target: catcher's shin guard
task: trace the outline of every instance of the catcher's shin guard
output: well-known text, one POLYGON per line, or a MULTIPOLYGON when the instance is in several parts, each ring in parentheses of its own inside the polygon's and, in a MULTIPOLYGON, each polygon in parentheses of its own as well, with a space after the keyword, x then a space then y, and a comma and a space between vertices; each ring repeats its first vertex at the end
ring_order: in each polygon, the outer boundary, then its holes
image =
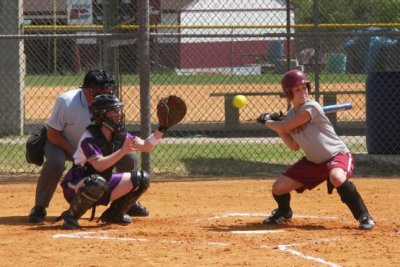
POLYGON ((129 209, 135 204, 143 193, 147 190, 150 185, 150 179, 148 173, 145 171, 133 171, 131 174, 131 179, 134 186, 134 189, 125 195, 119 198, 112 202, 109 208, 100 216, 99 220, 104 222, 115 223, 129 224, 131 219, 126 218, 126 214, 129 209))
POLYGON ((362 215, 368 214, 368 212, 367 208, 365 204, 353 183, 347 180, 343 183, 343 184, 338 187, 337 186, 337 191, 340 197, 341 197, 341 201, 346 204, 349 208, 354 218, 358 220, 362 215))
POLYGON ((82 187, 74 197, 71 202, 69 211, 72 216, 76 219, 78 219, 100 199, 108 189, 108 184, 106 180, 101 176, 96 174, 91 174, 85 181, 82 187))

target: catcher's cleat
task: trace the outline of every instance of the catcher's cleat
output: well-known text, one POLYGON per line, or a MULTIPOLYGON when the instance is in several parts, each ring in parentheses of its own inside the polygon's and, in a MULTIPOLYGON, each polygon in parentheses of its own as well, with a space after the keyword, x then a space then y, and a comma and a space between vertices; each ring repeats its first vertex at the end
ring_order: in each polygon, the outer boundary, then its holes
POLYGON ((99 221, 101 221, 105 223, 114 224, 128 225, 129 224, 132 222, 130 216, 126 214, 121 215, 116 212, 111 208, 107 208, 109 209, 105 210, 98 220, 99 221))
POLYGON ((360 224, 359 225, 359 229, 364 230, 369 230, 373 229, 375 225, 373 220, 370 215, 366 214, 364 215, 362 215, 359 219, 360 224))
POLYGON ((31 209, 31 210, 28 217, 29 221, 33 223, 39 223, 44 221, 47 214, 46 210, 44 207, 37 205, 31 209))
POLYGON ((287 220, 291 219, 293 217, 293 213, 292 210, 289 211, 285 213, 278 209, 276 209, 272 211, 270 216, 266 218, 263 222, 263 224, 267 224, 272 225, 270 224, 276 225, 280 224, 287 220))
POLYGON ((149 216, 149 210, 145 207, 139 202, 136 202, 127 212, 128 215, 134 217, 145 217, 149 216))
MULTIPOLYGON (((74 230, 80 228, 80 226, 77 220, 73 217, 72 213, 68 210, 66 211, 64 211, 59 218, 60 218, 60 217, 64 219, 63 226, 62 224, 63 229, 70 230, 74 230)), ((57 221, 58 219, 58 218, 56 219, 57 221)))

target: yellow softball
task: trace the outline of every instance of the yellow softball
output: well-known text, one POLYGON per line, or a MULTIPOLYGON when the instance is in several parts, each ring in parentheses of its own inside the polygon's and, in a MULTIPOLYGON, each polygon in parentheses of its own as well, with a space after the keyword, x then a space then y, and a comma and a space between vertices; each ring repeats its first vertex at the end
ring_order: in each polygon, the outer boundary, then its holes
POLYGON ((235 95, 232 100, 232 105, 235 107, 239 109, 245 106, 248 102, 247 98, 245 97, 247 96, 241 95, 235 95))

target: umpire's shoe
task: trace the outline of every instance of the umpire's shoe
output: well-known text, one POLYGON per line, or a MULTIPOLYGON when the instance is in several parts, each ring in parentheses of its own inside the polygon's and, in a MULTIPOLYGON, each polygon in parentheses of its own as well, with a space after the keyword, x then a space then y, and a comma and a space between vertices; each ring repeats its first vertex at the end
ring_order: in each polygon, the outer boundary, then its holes
POLYGON ((272 225, 277 225, 282 223, 292 218, 293 217, 293 213, 292 210, 289 210, 289 211, 285 213, 278 209, 276 209, 272 211, 270 216, 266 218, 263 222, 263 224, 272 225))
POLYGON ((142 205, 141 204, 140 202, 136 202, 127 212, 128 215, 134 217, 145 217, 149 216, 149 210, 142 205))
POLYGON ((373 229, 375 225, 373 220, 369 214, 363 214, 359 219, 360 224, 359 225, 359 229, 364 230, 369 230, 373 229))
POLYGON ((28 217, 29 221, 33 223, 40 223, 44 221, 47 214, 46 210, 44 207, 37 205, 31 209, 31 210, 28 217))

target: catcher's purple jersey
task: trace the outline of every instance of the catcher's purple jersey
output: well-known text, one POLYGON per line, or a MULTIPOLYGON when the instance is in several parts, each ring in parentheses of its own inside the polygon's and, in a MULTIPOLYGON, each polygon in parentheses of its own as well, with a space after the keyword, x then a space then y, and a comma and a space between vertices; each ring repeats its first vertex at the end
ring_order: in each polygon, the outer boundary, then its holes
MULTIPOLYGON (((83 168, 79 168, 78 166, 83 167, 86 163, 95 158, 102 156, 101 150, 95 141, 93 137, 89 131, 85 131, 80 140, 78 148, 73 156, 75 165, 68 172, 65 176, 61 184, 63 191, 65 199, 70 202, 76 193, 76 185, 88 176, 84 176, 83 168)), ((122 178, 122 173, 114 173, 108 182, 109 188, 101 199, 97 203, 97 205, 107 205, 109 201, 112 192, 117 186, 122 178)), ((128 133, 127 132, 127 136, 131 138, 135 138, 135 136, 128 133)))
MULTIPOLYGON (((83 133, 83 134, 80 140, 79 145, 73 156, 74 162, 76 165, 83 166, 88 162, 95 158, 96 158, 102 155, 101 149, 98 146, 95 142, 95 141, 91 133, 87 130, 83 133)), ((129 134, 131 133, 127 133, 127 136, 133 139, 136 136, 129 134)))

